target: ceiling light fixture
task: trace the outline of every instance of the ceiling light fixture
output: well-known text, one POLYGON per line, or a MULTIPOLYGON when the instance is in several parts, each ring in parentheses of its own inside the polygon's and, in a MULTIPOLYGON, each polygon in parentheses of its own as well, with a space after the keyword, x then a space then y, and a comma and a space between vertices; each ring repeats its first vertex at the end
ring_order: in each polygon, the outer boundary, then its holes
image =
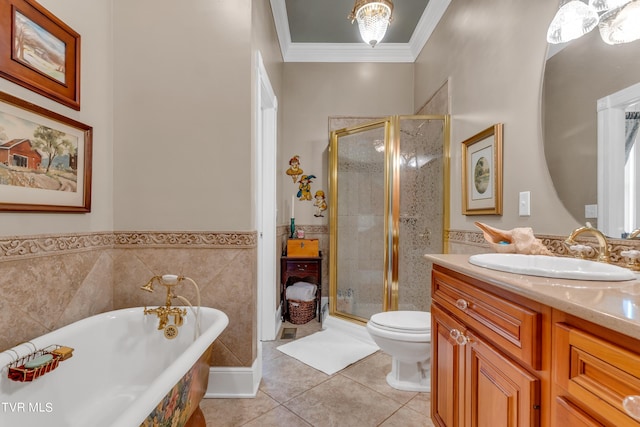
POLYGON ((548 42, 554 44, 564 43, 580 37, 598 26, 602 39, 609 44, 627 43, 635 40, 640 39, 640 0, 587 0, 583 0, 571 0, 563 2, 548 28, 547 37, 548 42))
POLYGON ((393 4, 390 0, 382 0, 378 1, 370 0, 356 0, 354 7, 348 17, 352 23, 357 20, 360 33, 364 42, 374 47, 381 41, 385 34, 392 18, 393 4))
POLYGON ((633 1, 621 7, 610 11, 602 15, 600 19, 599 29, 602 39, 607 43, 611 45, 625 43, 640 39, 640 1, 633 1))

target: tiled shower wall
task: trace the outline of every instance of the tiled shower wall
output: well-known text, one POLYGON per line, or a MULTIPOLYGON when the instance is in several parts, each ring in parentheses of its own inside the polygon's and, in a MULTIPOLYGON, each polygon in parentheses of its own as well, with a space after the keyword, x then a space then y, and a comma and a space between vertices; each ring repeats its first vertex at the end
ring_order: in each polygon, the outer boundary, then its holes
MULTIPOLYGON (((163 305, 165 296, 164 287, 158 286, 153 294, 138 289, 154 275, 180 274, 190 277, 199 285, 202 305, 220 309, 230 317, 229 325, 215 344, 211 364, 217 366, 251 366, 256 354, 256 233, 183 233, 117 233, 38 236, 7 238, 0 240, 0 324, 4 327, 0 338, 0 351, 73 322, 103 312, 127 307, 163 305)), ((175 290, 194 304, 196 299, 195 289, 187 282, 175 290)))

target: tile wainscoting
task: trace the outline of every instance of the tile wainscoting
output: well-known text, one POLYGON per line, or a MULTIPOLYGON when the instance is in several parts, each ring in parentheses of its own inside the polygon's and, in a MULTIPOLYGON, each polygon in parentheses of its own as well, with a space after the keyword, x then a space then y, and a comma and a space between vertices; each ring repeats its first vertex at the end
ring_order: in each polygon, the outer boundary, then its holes
MULTIPOLYGON (((152 294, 139 289, 154 274, 180 274, 190 277, 199 284, 202 305, 218 308, 229 315, 230 323, 214 346, 211 364, 217 366, 251 366, 256 357, 256 265, 256 232, 115 232, 111 233, 96 233, 8 237, 0 238, 0 320, 4 332, 0 337, 0 351, 73 322, 105 311, 138 306, 155 306, 164 304, 164 290, 158 289, 152 294)), ((178 292, 194 304, 196 300, 194 288, 187 283, 178 292)))

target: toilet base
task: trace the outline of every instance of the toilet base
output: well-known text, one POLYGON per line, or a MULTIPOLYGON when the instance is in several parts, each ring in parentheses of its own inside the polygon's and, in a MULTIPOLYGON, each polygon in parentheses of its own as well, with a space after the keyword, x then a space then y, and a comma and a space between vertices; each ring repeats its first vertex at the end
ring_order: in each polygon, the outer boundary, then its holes
POLYGON ((430 359, 419 362, 404 362, 392 357, 392 370, 386 377, 387 383, 393 388, 404 391, 431 392, 430 369, 430 359))

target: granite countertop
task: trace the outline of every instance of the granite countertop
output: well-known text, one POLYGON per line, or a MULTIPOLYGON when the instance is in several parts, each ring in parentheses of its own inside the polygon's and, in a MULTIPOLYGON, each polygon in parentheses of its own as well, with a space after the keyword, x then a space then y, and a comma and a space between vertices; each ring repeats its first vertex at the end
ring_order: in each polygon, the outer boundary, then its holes
POLYGON ((640 274, 637 279, 623 282, 581 281, 531 276, 502 272, 472 265, 468 261, 470 255, 441 254, 426 254, 426 258, 436 264, 478 279, 565 312, 640 340, 640 274))

